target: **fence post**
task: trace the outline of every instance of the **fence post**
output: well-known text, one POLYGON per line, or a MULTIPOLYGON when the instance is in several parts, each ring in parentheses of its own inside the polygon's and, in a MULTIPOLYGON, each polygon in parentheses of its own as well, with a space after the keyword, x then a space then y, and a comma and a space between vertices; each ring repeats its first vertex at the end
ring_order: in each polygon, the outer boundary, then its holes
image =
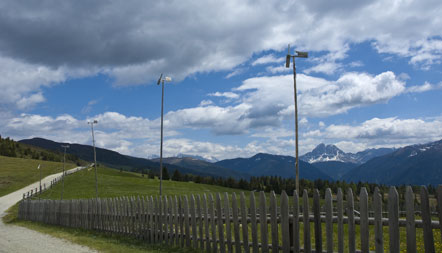
POLYGON ((308 193, 306 189, 304 189, 303 194, 303 215, 304 235, 304 252, 309 253, 311 252, 311 239, 310 230, 309 211, 309 204, 308 193))
POLYGON ((423 225, 424 237, 424 242, 425 252, 435 252, 434 241, 433 234, 431 226, 431 216, 429 208, 429 203, 427 187, 423 186, 422 185, 420 193, 421 201, 421 208, 423 225))
POLYGON ((197 219, 199 227, 198 226, 199 238, 199 245, 201 250, 204 250, 203 230, 203 222, 201 204, 201 197, 198 193, 196 200, 197 208, 197 219))
MULTIPOLYGON (((192 242, 193 246, 191 246, 195 249, 197 249, 198 245, 197 232, 196 215, 195 208, 195 198, 193 194, 192 193, 190 200, 190 209, 191 219, 192 237, 192 242)), ((190 233, 189 236, 190 238, 190 233)))
POLYGON ((168 228, 170 216, 169 215, 168 197, 166 196, 164 196, 163 203, 163 225, 162 225, 164 229, 164 240, 167 246, 168 244, 169 246, 169 230, 168 228))
POLYGON ((217 243, 216 229, 215 212, 214 201, 213 196, 211 193, 209 196, 209 211, 210 215, 211 231, 212 250, 212 252, 217 252, 218 248, 217 243))
POLYGON ((326 247, 328 253, 333 252, 333 212, 332 193, 330 187, 326 189, 325 197, 325 201, 326 221, 326 247))
POLYGON ((439 221, 439 225, 441 237, 441 242, 442 240, 442 185, 439 185, 437 191, 437 203, 438 211, 439 221))
POLYGON ((313 208, 314 218, 315 238, 315 248, 316 252, 322 252, 322 229, 320 213, 320 196, 319 192, 317 189, 313 190, 313 208))
POLYGON ((248 238, 248 225, 247 220, 248 216, 247 209, 244 192, 241 192, 240 198, 241 206, 241 220, 242 226, 243 244, 244 252, 246 253, 250 253, 250 250, 248 238))
POLYGON ((217 193, 216 198, 216 203, 218 227, 218 234, 219 238, 220 250, 221 253, 225 253, 225 249, 224 232, 223 216, 221 206, 221 197, 219 193, 217 193))
POLYGON ((230 212, 229 201, 229 197, 227 192, 225 192, 224 195, 224 211, 225 221, 226 227, 225 225, 226 232, 227 250, 229 253, 233 252, 232 242, 231 227, 230 212))
POLYGON ((399 232, 399 208, 398 210, 399 202, 398 195, 397 191, 395 187, 390 187, 388 199, 389 226, 390 246, 390 252, 398 252, 400 251, 399 232))
POLYGON ((235 252, 241 252, 241 251, 240 230, 238 218, 238 209, 236 193, 233 193, 232 196, 232 212, 234 231, 234 238, 235 248, 235 252))
POLYGON ((407 185, 406 189, 405 198, 406 216, 406 220, 407 242, 407 252, 411 253, 416 252, 416 230, 415 225, 414 204, 414 195, 411 187, 407 185))
POLYGON ((374 193, 373 200, 374 212, 375 224, 374 222, 375 243, 375 249, 376 253, 382 253, 384 252, 383 239, 383 234, 382 213, 382 201, 383 197, 381 195, 378 187, 376 187, 374 193))
POLYGON ((288 197, 285 191, 283 191, 282 190, 280 206, 281 204, 281 223, 282 239, 282 243, 283 253, 289 253, 290 251, 290 243, 289 218, 288 201, 288 197))
POLYGON ((368 213, 368 195, 367 191, 365 187, 362 187, 360 193, 360 227, 361 247, 361 251, 364 252, 369 252, 369 234, 368 213))
POLYGON ((348 222, 349 250, 350 253, 354 253, 356 252, 355 235, 355 228, 354 209, 354 200, 353 193, 351 188, 349 188, 347 192, 347 210, 348 222))
POLYGON ((262 190, 260 193, 260 216, 261 236, 261 245, 262 253, 266 253, 269 252, 268 243, 268 227, 267 220, 266 205, 266 201, 265 194, 262 190))
POLYGON ((173 208, 173 212, 172 212, 174 217, 173 224, 174 222, 173 240, 172 245, 179 246, 179 216, 178 203, 178 199, 176 195, 173 198, 172 196, 173 208))
POLYGON ((168 207, 169 225, 169 244, 172 245, 175 243, 174 222, 174 201, 172 196, 171 195, 168 199, 168 207))
POLYGON ((278 228, 277 217, 277 213, 276 196, 274 191, 273 190, 270 194, 270 221, 271 226, 272 244, 272 253, 279 252, 279 247, 278 228))
POLYGON ((300 253, 300 226, 299 222, 300 212, 299 197, 298 192, 294 189, 293 196, 293 202, 294 200, 293 207, 293 218, 292 223, 293 225, 292 230, 289 230, 294 234, 291 238, 291 245, 293 246, 294 250, 292 250, 296 253, 300 253))
POLYGON ((258 234, 257 221, 256 216, 257 218, 256 206, 254 192, 250 192, 250 209, 251 225, 252 243, 252 247, 253 253, 258 253, 258 234))
POLYGON ((206 252, 210 252, 210 239, 209 220, 207 199, 207 195, 205 193, 203 196, 203 206, 204 220, 205 236, 204 240, 205 242, 205 246, 206 252))

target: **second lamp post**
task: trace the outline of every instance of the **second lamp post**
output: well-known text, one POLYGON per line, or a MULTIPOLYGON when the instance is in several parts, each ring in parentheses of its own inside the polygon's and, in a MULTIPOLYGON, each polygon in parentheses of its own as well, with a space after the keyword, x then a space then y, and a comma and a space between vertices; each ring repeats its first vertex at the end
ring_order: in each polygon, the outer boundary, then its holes
POLYGON ((161 132, 160 151, 160 179, 159 194, 161 197, 162 193, 162 175, 163 169, 162 165, 163 147, 163 124, 164 98, 164 81, 170 82, 172 78, 168 77, 164 77, 163 79, 163 74, 161 74, 159 79, 158 80, 157 85, 160 85, 161 82, 162 86, 162 90, 161 109, 161 132))
POLYGON ((291 59, 293 59, 293 65, 294 87, 294 93, 295 115, 295 120, 296 142, 296 152, 295 150, 296 156, 296 161, 295 165, 296 171, 296 189, 298 193, 299 194, 300 194, 299 189, 299 168, 298 147, 298 118, 297 97, 296 75, 295 59, 296 57, 303 58, 308 58, 308 53, 306 52, 295 51, 297 55, 291 55, 290 52, 290 44, 288 47, 288 52, 286 58, 286 68, 289 68, 291 59))

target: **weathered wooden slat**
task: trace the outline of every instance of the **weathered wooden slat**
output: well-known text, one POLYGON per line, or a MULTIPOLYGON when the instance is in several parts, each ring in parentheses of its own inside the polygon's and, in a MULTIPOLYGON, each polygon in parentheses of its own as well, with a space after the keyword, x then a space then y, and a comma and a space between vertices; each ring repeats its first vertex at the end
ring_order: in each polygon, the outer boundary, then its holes
POLYGON ((221 205, 221 197, 219 193, 217 193, 216 198, 216 206, 218 231, 219 244, 219 248, 221 253, 225 253, 226 251, 224 237, 224 227, 222 210, 221 205))
POLYGON ((349 188, 347 192, 347 206, 348 226, 348 230, 349 248, 349 252, 351 253, 355 253, 356 251, 355 229, 354 209, 354 200, 353 193, 351 188, 349 188))
POLYGON ((160 244, 164 243, 164 223, 165 225, 164 216, 164 209, 163 204, 164 200, 162 196, 159 196, 158 200, 159 200, 158 222, 159 238, 159 242, 160 244))
POLYGON ((407 186, 406 189, 405 197, 406 219, 407 225, 406 223, 407 239, 407 251, 408 253, 412 253, 416 252, 416 230, 415 225, 414 204, 414 194, 412 189, 411 186, 407 186))
POLYGON ((319 192, 316 188, 313 192, 313 210, 314 218, 315 238, 315 248, 316 252, 322 252, 322 230, 320 212, 320 196, 319 192))
POLYGON ((285 191, 282 191, 281 198, 281 204, 280 202, 281 208, 281 223, 282 247, 283 253, 289 253, 290 251, 290 241, 289 220, 289 214, 288 201, 288 197, 285 191))
POLYGON ((157 195, 154 199, 154 213, 153 211, 154 219, 154 224, 153 228, 154 236, 154 243, 158 243, 160 242, 159 239, 159 204, 158 197, 157 195))
POLYGON ((226 234, 227 250, 229 253, 233 252, 232 238, 231 227, 231 217, 229 201, 229 197, 227 192, 225 192, 224 195, 224 208, 225 226, 226 234))
POLYGON ((360 229, 361 247, 361 251, 364 252, 368 253, 369 251, 369 234, 368 213, 368 193, 365 187, 362 187, 360 193, 360 229))
POLYGON ((434 241, 433 232, 431 226, 431 216, 429 204, 428 189, 424 186, 422 186, 421 189, 420 193, 421 203, 421 212, 423 224, 424 244, 425 252, 435 252, 434 241))
POLYGON ((210 240, 209 220, 209 216, 207 199, 207 195, 205 194, 203 195, 202 204, 204 219, 204 230, 205 234, 204 236, 205 248, 206 252, 210 252, 211 251, 210 240))
POLYGON ((216 229, 215 210, 214 203, 214 199, 212 194, 210 194, 209 197, 209 204, 210 222, 211 232, 212 252, 217 252, 218 247, 217 242, 216 229))
POLYGON ((252 245, 252 249, 253 253, 258 253, 259 248, 258 245, 258 233, 257 220, 256 203, 255 199, 254 192, 251 192, 250 195, 250 207, 251 227, 252 245))
POLYGON ((181 247, 184 247, 185 243, 185 239, 184 222, 184 206, 183 197, 180 197, 179 200, 179 214, 180 232, 180 243, 181 247))
POLYGON ((198 246, 197 231, 196 213, 195 206, 195 198, 193 194, 192 193, 190 200, 190 208, 191 220, 192 238, 192 246, 195 250, 198 246))
POLYGON ((240 196, 241 216, 242 235, 243 241, 243 248, 245 253, 250 253, 250 250, 248 236, 248 226, 247 219, 248 215, 246 201, 244 192, 241 192, 240 196))
POLYGON ((175 246, 179 246, 180 245, 179 227, 179 215, 180 213, 178 203, 178 197, 176 196, 175 195, 173 199, 174 217, 174 244, 175 246))
POLYGON ((259 210, 260 214, 259 216, 260 220, 261 236, 261 249, 263 253, 269 252, 268 243, 268 228, 267 219, 266 200, 265 194, 262 190, 260 193, 260 205, 259 210))
POLYGON ((202 214, 201 203, 201 199, 200 195, 197 195, 196 199, 197 213, 198 228, 199 236, 198 241, 199 239, 199 246, 202 251, 204 248, 203 231, 203 223, 202 214))
POLYGON ((311 252, 311 239, 310 230, 309 211, 309 206, 308 193, 306 189, 304 189, 303 194, 303 215, 304 235, 304 252, 309 253, 311 252))
POLYGON ((382 198, 378 187, 376 187, 375 190, 373 198, 374 215, 375 221, 374 227, 375 239, 375 249, 376 253, 383 253, 384 251, 383 240, 383 236, 382 215, 382 198))
POLYGON ((439 224, 441 238, 441 242, 442 240, 442 185, 439 185, 437 191, 437 206, 438 208, 439 224))
POLYGON ((232 196, 232 215, 234 232, 234 236, 235 252, 241 252, 241 247, 240 232, 240 228, 238 216, 238 207, 236 193, 233 193, 232 196))
POLYGON ((325 202, 326 222, 326 248, 327 252, 333 252, 333 222, 332 224, 333 212, 332 193, 330 188, 326 188, 325 198, 325 202))
POLYGON ((147 228, 146 229, 147 221, 147 213, 146 209, 147 209, 146 205, 146 201, 145 196, 141 196, 140 201, 140 208, 141 216, 140 223, 141 221, 140 228, 140 239, 145 240, 147 240, 147 236, 146 232, 147 228))
POLYGON ((154 215, 155 207, 154 200, 152 196, 150 196, 149 201, 149 229, 150 241, 151 243, 155 243, 155 222, 154 215))
POLYGON ((172 245, 175 243, 174 222, 174 203, 173 198, 171 195, 168 199, 168 213, 169 231, 169 244, 172 245))
POLYGON ((189 204, 188 199, 186 194, 183 198, 184 217, 185 231, 185 243, 186 247, 191 247, 191 242, 190 225, 190 221, 189 208, 189 204))
POLYGON ((294 189, 293 198, 293 221, 292 232, 293 236, 292 240, 291 245, 293 245, 293 250, 295 253, 299 253, 300 251, 300 226, 299 221, 300 213, 299 196, 298 192, 294 189))
POLYGON ((391 252, 395 253, 400 251, 399 228, 399 200, 397 191, 395 187, 390 187, 388 199, 389 227, 389 238, 390 252, 391 252))
POLYGON ((274 191, 273 190, 270 194, 270 201, 269 205, 270 217, 271 237, 272 248, 272 252, 279 252, 278 224, 277 221, 278 217, 277 216, 277 211, 276 196, 274 191))
POLYGON ((165 196, 163 198, 163 217, 164 226, 163 224, 164 230, 164 241, 166 245, 169 245, 169 216, 170 218, 169 213, 168 198, 169 197, 165 196))

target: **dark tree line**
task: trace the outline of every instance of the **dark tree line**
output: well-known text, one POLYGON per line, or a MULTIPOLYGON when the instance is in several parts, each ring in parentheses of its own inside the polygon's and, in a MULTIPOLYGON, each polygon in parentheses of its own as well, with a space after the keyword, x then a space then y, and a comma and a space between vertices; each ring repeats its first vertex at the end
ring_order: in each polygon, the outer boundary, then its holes
MULTIPOLYGON (((296 188, 295 179, 293 178, 284 178, 277 176, 268 176, 250 177, 250 179, 236 179, 232 177, 215 177, 187 174, 183 174, 177 170, 175 170, 170 178, 172 181, 190 182, 221 186, 231 188, 240 189, 246 191, 263 191, 268 192, 275 191, 276 194, 280 194, 284 190, 287 194, 291 196, 296 188)), ((390 186, 364 182, 357 182, 359 183, 340 181, 333 181, 318 179, 314 180, 300 179, 300 196, 305 188, 309 193, 314 189, 318 189, 321 195, 324 196, 327 188, 331 189, 333 193, 337 192, 340 187, 344 192, 349 188, 351 188, 354 194, 359 194, 362 187, 365 187, 370 195, 374 193, 376 187, 379 187, 381 193, 388 193, 390 186)), ((397 191, 402 197, 405 193, 406 185, 396 186, 397 191)), ((163 180, 169 180, 169 174, 167 168, 163 167, 163 180)), ((435 194, 436 190, 436 187, 432 185, 428 185, 427 187, 430 194, 435 194)), ((159 174, 154 172, 153 170, 149 170, 150 175, 149 178, 153 178, 159 174)), ((413 190, 416 194, 420 192, 420 186, 413 186, 413 190)))

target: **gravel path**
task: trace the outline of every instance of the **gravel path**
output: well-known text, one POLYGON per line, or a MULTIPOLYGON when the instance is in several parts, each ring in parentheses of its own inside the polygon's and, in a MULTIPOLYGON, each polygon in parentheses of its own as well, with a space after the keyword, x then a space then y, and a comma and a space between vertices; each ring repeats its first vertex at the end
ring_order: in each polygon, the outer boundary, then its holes
MULTIPOLYGON (((18 226, 4 224, 1 218, 5 215, 5 211, 16 203, 22 199, 24 193, 39 186, 39 182, 36 182, 15 192, 9 194, 0 198, 0 252, 39 252, 43 253, 52 252, 65 252, 69 253, 80 252, 96 252, 86 247, 74 244, 65 240, 57 238, 18 226)), ((61 175, 62 172, 48 176, 42 180, 42 184, 50 185, 51 180, 61 175)), ((68 170, 68 173, 72 173, 80 169, 84 169, 81 167, 68 170)))

